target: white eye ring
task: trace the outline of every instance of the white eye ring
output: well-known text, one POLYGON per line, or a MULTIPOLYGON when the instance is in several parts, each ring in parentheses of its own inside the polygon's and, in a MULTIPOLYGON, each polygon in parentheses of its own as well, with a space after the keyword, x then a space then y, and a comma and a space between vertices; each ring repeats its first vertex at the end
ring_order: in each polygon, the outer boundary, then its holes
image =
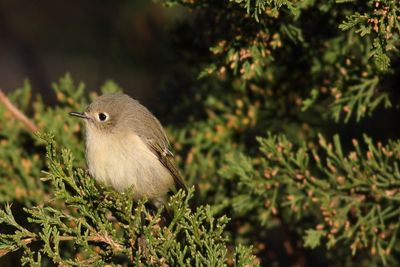
POLYGON ((108 120, 109 119, 109 115, 107 113, 103 112, 99 112, 97 115, 97 118, 99 122, 104 122, 108 120))

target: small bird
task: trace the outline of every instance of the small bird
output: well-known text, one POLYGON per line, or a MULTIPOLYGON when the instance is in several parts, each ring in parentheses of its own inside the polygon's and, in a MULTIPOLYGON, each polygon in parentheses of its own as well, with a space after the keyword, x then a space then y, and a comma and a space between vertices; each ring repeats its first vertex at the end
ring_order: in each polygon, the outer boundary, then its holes
POLYGON ((86 112, 69 112, 70 115, 84 119, 86 131, 86 159, 89 172, 97 181, 111 186, 119 192, 123 192, 132 187, 133 197, 136 200, 147 198, 157 208, 164 204, 168 198, 168 193, 174 185, 178 189, 187 189, 175 164, 174 157, 169 148, 169 142, 161 124, 153 114, 136 100, 123 93, 103 94, 87 107, 86 112))

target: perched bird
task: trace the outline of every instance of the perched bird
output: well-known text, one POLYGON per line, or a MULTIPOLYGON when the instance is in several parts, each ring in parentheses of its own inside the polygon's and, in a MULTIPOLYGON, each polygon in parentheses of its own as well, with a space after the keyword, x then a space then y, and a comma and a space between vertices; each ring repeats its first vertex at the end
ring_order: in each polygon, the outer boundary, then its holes
POLYGON ((145 107, 136 100, 125 94, 117 93, 102 95, 87 107, 85 112, 72 112, 68 114, 84 119, 86 131, 86 159, 90 175, 100 182, 111 186, 121 193, 132 186, 133 198, 136 200, 145 198, 150 200, 154 206, 159 207, 167 201, 168 193, 175 184, 177 189, 182 188, 186 190, 186 187, 175 164, 173 155, 169 148, 169 143, 165 131, 156 117, 145 107))

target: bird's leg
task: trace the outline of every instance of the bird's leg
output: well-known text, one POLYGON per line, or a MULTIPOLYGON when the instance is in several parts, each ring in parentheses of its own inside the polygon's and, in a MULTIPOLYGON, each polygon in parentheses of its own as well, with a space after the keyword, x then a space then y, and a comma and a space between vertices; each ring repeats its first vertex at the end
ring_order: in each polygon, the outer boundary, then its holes
POLYGON ((138 244, 139 254, 145 256, 143 257, 148 258, 148 255, 147 242, 145 237, 144 228, 146 221, 146 215, 144 211, 142 211, 140 215, 141 219, 140 227, 139 232, 140 232, 138 240, 138 244))
MULTIPOLYGON (((148 258, 149 255, 148 250, 148 246, 147 241, 145 237, 145 233, 144 228, 146 224, 146 214, 143 210, 140 214, 141 218, 140 228, 139 231, 138 245, 139 253, 144 256, 142 257, 148 258)), ((149 212, 149 214, 153 217, 155 217, 159 208, 162 208, 162 206, 164 202, 156 202, 152 200, 153 201, 150 201, 145 204, 146 208, 149 212)), ((162 214, 160 224, 159 222, 160 227, 166 226, 171 220, 167 209, 164 209, 162 214)))
POLYGON ((168 225, 172 220, 171 212, 169 211, 165 205, 165 204, 167 201, 167 196, 164 196, 159 198, 153 199, 149 202, 148 201, 150 211, 154 216, 156 215, 158 210, 161 208, 163 208, 163 210, 161 214, 161 220, 159 224, 162 227, 164 227, 168 225))

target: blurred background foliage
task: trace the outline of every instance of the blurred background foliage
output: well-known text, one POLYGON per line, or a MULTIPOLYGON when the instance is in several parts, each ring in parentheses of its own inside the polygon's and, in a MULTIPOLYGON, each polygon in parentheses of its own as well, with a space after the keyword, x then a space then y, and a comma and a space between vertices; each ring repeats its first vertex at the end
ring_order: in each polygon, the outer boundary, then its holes
MULTIPOLYGON (((209 204, 215 216, 227 215, 231 220, 223 231, 232 244, 252 245, 254 254, 263 266, 399 266, 400 189, 399 96, 399 66, 400 3, 393 0, 343 1, 239 0, 231 1, 187 0, 160 0, 153 3, 145 1, 93 2, 74 4, 67 2, 21 2, 1 1, 1 32, 3 36, 0 48, 7 55, 0 66, 3 88, 13 88, 25 77, 29 78, 22 89, 11 92, 8 97, 44 132, 52 131, 57 145, 70 149, 80 167, 85 167, 81 125, 65 114, 72 110, 82 110, 99 91, 123 90, 150 108, 166 127, 182 172, 189 185, 196 186, 194 202, 198 205, 209 204), (85 81, 86 87, 67 75, 54 84, 67 69, 77 81, 85 81)), ((40 205, 50 197, 52 189, 38 179, 45 166, 44 145, 25 129, 4 106, 0 105, 0 176, 0 199, 2 203, 12 202, 16 213, 22 208, 40 205)))

